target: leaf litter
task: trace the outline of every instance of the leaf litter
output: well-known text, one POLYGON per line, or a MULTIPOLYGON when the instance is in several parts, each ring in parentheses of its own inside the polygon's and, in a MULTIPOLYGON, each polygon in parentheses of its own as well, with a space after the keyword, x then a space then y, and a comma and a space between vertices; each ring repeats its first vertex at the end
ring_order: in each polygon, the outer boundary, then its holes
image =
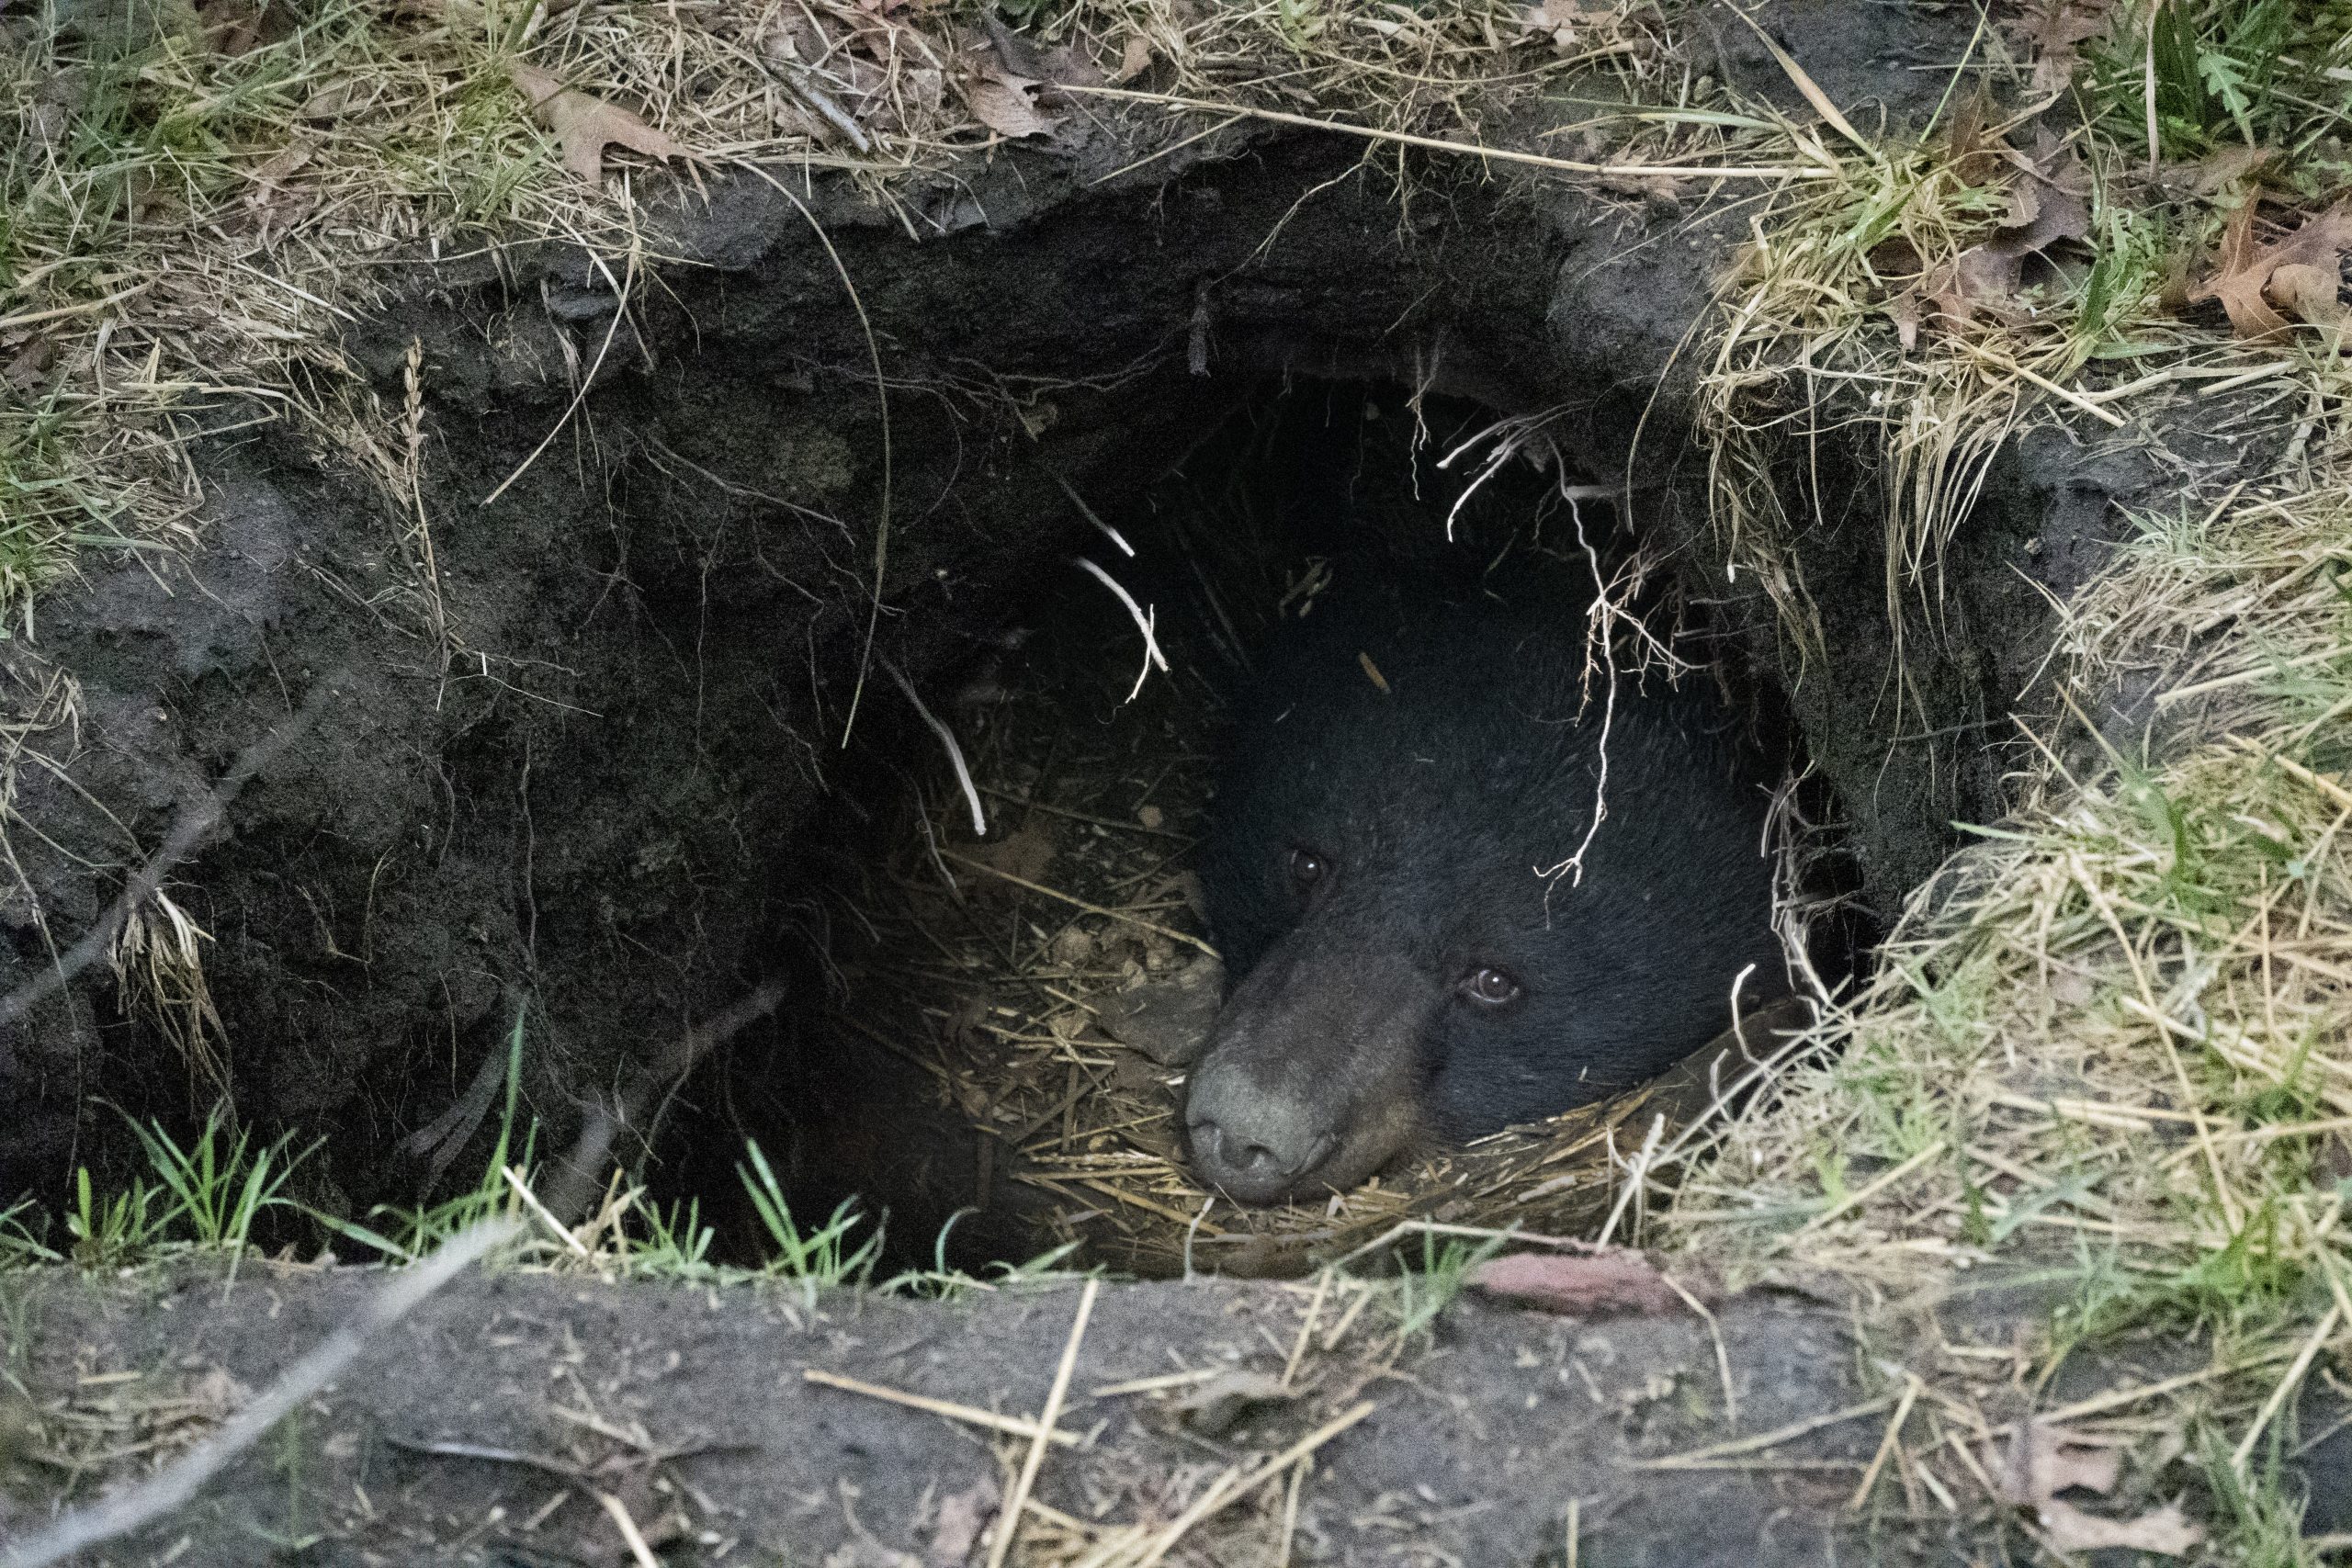
POLYGON ((2267 246, 2257 243, 2255 235, 2261 197, 2251 194, 2232 217, 2220 243, 2213 275, 2186 295, 2190 303, 2219 300, 2239 338, 2274 342, 2289 336, 2294 320, 2323 327, 2340 326, 2346 318, 2338 299, 2341 265, 2346 249, 2352 247, 2352 200, 2346 200, 2308 218, 2294 232, 2267 246))
POLYGON ((601 186, 605 147, 616 144, 662 161, 691 156, 684 146, 627 108, 563 85, 556 75, 518 61, 510 66, 511 78, 529 104, 535 118, 555 135, 563 151, 565 167, 589 184, 601 186))
POLYGON ((2006 1457, 1988 1452, 1988 1467, 1996 1474, 1999 1501, 2033 1512, 2052 1547, 2063 1552, 2123 1549, 2174 1557, 2186 1556, 2204 1540, 2204 1530, 2187 1518, 2176 1500, 2126 1520, 2097 1515, 2058 1495, 2076 1490, 2104 1497, 2113 1493, 2121 1477, 2121 1455, 2110 1446, 2086 1440, 2061 1427, 2028 1418, 2016 1424, 2006 1457))

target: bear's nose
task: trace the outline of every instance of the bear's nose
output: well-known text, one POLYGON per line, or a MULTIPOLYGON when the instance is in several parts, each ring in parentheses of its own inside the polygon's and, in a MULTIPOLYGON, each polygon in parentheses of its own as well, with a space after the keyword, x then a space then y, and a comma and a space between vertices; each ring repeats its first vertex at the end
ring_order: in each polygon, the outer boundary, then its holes
POLYGON ((1209 1182, 1243 1202, 1268 1202, 1287 1194, 1321 1162, 1338 1139, 1306 1106, 1289 1097, 1255 1092, 1239 1073, 1219 1073, 1211 1068, 1194 1085, 1186 1110, 1194 1167, 1209 1182))

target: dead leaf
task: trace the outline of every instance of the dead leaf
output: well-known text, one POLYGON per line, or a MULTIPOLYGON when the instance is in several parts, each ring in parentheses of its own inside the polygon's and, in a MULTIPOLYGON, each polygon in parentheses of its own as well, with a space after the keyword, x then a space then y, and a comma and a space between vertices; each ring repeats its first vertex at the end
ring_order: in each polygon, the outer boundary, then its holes
POLYGON ((1906 352, 1916 348, 1920 320, 1920 298, 1916 290, 1905 290, 1892 300, 1888 307, 1889 313, 1896 327, 1900 347, 1906 352))
POLYGON ((1031 882, 1042 882, 1051 867, 1058 848, 1049 831, 1033 823, 995 840, 968 846, 963 852, 967 857, 997 871, 1031 882))
POLYGON ((1120 64, 1109 79, 1109 85, 1122 85, 1139 75, 1149 67, 1154 54, 1148 40, 1142 34, 1129 34, 1123 43, 1120 64))
POLYGON ((2012 216, 1996 242, 2019 256, 2041 252, 2063 241, 2086 239, 2089 235, 2092 217, 2087 197, 2090 179, 2072 144, 2049 139, 2037 153, 2030 173, 2012 190, 2012 216))
POLYGON ((1574 46, 1577 29, 1610 19, 1614 14, 1602 8, 1586 12, 1575 0, 1543 0, 1538 4, 1522 6, 1519 14, 1521 39, 1547 34, 1555 50, 1565 53, 1574 46))
POLYGON ((2309 218, 2296 231, 2268 247, 2259 246, 2253 236, 2260 197, 2251 196, 2232 218, 2218 248, 2216 272, 2187 295, 2191 303, 2218 299, 2240 338, 2260 341, 2286 336, 2291 324, 2265 295, 2276 273, 2284 266, 2300 265, 2317 269, 2333 277, 2339 271, 2343 251, 2352 243, 2352 200, 2309 218))
MULTIPOLYGON (((2026 260, 2063 242, 2086 239, 2091 226, 2087 175, 2070 145, 2052 139, 2009 190, 2008 212, 1992 238, 1961 253, 1954 260, 1930 269, 1914 289, 1918 300, 1928 303, 1952 326, 1967 325, 1980 314, 2014 315, 2012 299, 2022 283, 2026 260)), ((1917 302, 1898 310, 1891 308, 1901 335, 1906 313, 1916 321, 1905 347, 1916 342, 1917 302)))
POLYGON ((282 17, 276 19, 282 24, 275 28, 267 25, 271 20, 269 0, 209 0, 198 10, 204 38, 215 52, 226 58, 241 58, 269 39, 270 32, 283 33, 282 17))
POLYGON ((1964 185, 1973 186, 1988 184, 1998 175, 2005 162, 2002 153, 2007 149, 1989 134, 1991 99, 1988 86, 1981 81, 1976 90, 1958 104, 1947 132, 1946 147, 1953 175, 1964 185))
POLYGON ((1295 1400, 1299 1395, 1271 1373, 1237 1369, 1222 1372, 1185 1396, 1174 1407, 1181 1421, 1196 1434, 1210 1438, 1221 1438, 1253 1410, 1295 1400))
POLYGON ((2204 1531, 2184 1516, 2176 1502, 2130 1520, 2115 1520, 2095 1516, 2061 1500, 2044 1503, 2037 1511, 2039 1521, 2055 1551, 2071 1553, 2109 1549, 2151 1552, 2174 1558, 2187 1555, 2204 1540, 2204 1531))
POLYGON ((2190 188, 2196 195, 2211 197, 2247 178, 2258 176, 2279 157, 2276 149, 2241 145, 2222 149, 2188 166, 2190 188))
POLYGON ((2112 1491, 2120 1476, 2120 1456, 2114 1449, 2077 1442, 2064 1429, 2031 1419, 2019 1421, 2011 1435, 2008 1451, 2001 1465, 1999 1487, 2002 1500, 2019 1506, 2040 1506, 2063 1491, 2079 1489, 2104 1495, 2112 1491))
POLYGON ((1588 1255, 1562 1253, 1521 1253, 1490 1259, 1473 1271, 1467 1283, 1487 1293, 1542 1310, 1579 1316, 1632 1314, 1655 1315, 1687 1311, 1686 1303, 1640 1251, 1613 1250, 1588 1255))
POLYGON ((601 186, 605 148, 615 143, 659 160, 688 157, 686 149, 627 109, 563 85, 556 76, 518 62, 510 67, 513 82, 524 95, 537 120, 554 134, 563 148, 565 166, 589 184, 601 186))
POLYGON ((317 204, 316 192, 289 185, 292 177, 310 164, 318 150, 315 139, 302 134, 258 166, 249 175, 253 187, 243 197, 243 221, 266 243, 273 233, 281 233, 317 204))
POLYGON ((1931 269, 1919 286, 1919 293, 1953 326, 1967 325, 1982 311, 2002 316, 2010 313, 2010 305, 2022 276, 2022 254, 1997 243, 1988 243, 1967 249, 1952 261, 1931 269))
POLYGON ((1037 80, 1014 77, 993 71, 978 71, 958 78, 956 85, 971 113, 987 130, 1009 139, 1050 133, 1061 121, 1040 112, 1030 93, 1041 85, 1037 80))
POLYGON ((2079 46, 2104 32, 2114 17, 2113 0, 2039 0, 2020 20, 2015 30, 2035 56, 2031 90, 2037 96, 2058 94, 2069 85, 2077 63, 2079 46))
POLYGON ((924 1557, 925 1568, 963 1568, 979 1545, 983 1529, 1000 1507, 1001 1495, 994 1480, 984 1476, 970 1486, 942 1498, 924 1557))
POLYGON ((2305 323, 2322 327, 2343 328, 2351 315, 2340 302, 2338 272, 2335 266, 2323 267, 2304 263, 2287 263, 2275 268, 2265 293, 2282 309, 2305 323))
POLYGON ((72 123, 81 115, 87 92, 86 73, 74 68, 51 72, 35 93, 29 118, 32 140, 46 146, 54 156, 72 123))
POLYGON ((298 119, 313 123, 334 122, 346 118, 359 102, 360 90, 356 83, 349 79, 332 81, 313 91, 296 112, 298 119))
POLYGON ((19 390, 28 390, 40 382, 59 355, 55 340, 44 334, 37 333, 10 357, 5 370, 0 370, 0 378, 19 390))

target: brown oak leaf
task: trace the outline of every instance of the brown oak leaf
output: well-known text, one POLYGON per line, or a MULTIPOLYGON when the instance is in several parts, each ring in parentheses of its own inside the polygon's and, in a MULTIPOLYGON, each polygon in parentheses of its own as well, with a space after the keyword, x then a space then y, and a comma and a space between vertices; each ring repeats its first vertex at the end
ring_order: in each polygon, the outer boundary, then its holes
POLYGON ((565 87, 557 76, 518 62, 510 66, 512 80, 525 96, 537 120, 555 135, 563 149, 565 166, 588 183, 601 186, 605 148, 615 143, 659 160, 689 157, 687 150, 663 132, 650 126, 632 112, 577 89, 565 87))
MULTIPOLYGON (((2287 267, 2309 268, 2332 279, 2337 275, 2343 254, 2352 243, 2352 200, 2310 217, 2297 231, 2267 247, 2257 243, 2253 233, 2260 197, 2251 196, 2232 218, 2218 248, 2216 272, 2187 294, 2190 303, 2219 299, 2239 337, 2254 340, 2278 339, 2289 333, 2292 323, 2272 301, 2276 275, 2287 267)), ((2308 273, 2296 273, 2287 280, 2287 288, 2302 303, 2317 306, 2317 280, 2308 273)), ((2331 288, 2327 303, 2335 303, 2331 288)))
POLYGON ((979 71, 957 79, 957 87, 973 117, 992 132, 1009 139, 1048 133, 1061 121, 1040 111, 1030 92, 1040 85, 1039 82, 988 71, 979 71))

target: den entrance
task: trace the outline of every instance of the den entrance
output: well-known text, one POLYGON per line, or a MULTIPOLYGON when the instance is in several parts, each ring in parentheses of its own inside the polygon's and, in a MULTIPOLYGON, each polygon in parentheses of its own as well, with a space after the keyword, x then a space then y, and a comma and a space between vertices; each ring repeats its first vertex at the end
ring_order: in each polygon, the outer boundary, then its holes
MULTIPOLYGON (((1068 490, 1080 522, 1027 602, 1000 605, 939 682, 922 690, 888 664, 874 671, 874 717, 779 952, 797 999, 689 1085, 669 1112, 660 1183, 704 1197, 738 1187, 728 1168, 749 1138, 804 1217, 849 1212, 881 1220, 897 1266, 979 1269, 1049 1257, 1145 1273, 1292 1274, 1376 1245, 1402 1220, 1429 1220, 1574 1235, 1630 1232, 1661 1176, 1702 1145, 1802 1010, 1788 999, 1838 972, 1853 933, 1839 913, 1840 869, 1775 694, 1716 660, 1714 623, 1619 514, 1619 502, 1532 426, 1385 384, 1295 382, 1246 400, 1127 506, 1106 513, 1068 490), (1232 717, 1279 629, 1351 576, 1458 593, 1551 592, 1586 635, 1594 716, 1611 682, 1693 686, 1720 709, 1772 811, 1759 852, 1778 864, 1775 927, 1797 963, 1741 980, 1741 1029, 1652 1085, 1462 1146, 1419 1145, 1363 1185, 1318 1200, 1246 1209, 1204 1189, 1187 1168, 1179 1106, 1187 1066, 1208 1036, 1227 986, 1195 865, 1232 717), (1589 615, 1597 581, 1609 605, 1589 615)), ((756 1251, 759 1214, 720 1215, 722 1234, 756 1251)))

